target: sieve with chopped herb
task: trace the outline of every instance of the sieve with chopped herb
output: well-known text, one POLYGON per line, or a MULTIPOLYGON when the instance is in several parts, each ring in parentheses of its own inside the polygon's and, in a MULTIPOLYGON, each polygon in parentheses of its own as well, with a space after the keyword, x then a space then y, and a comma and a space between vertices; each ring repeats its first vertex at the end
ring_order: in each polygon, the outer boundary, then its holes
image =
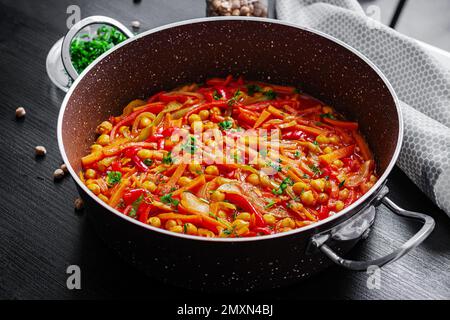
POLYGON ((98 57, 116 45, 127 39, 127 36, 114 27, 106 26, 105 25, 98 28, 95 35, 91 36, 88 34, 83 34, 79 35, 72 40, 70 48, 71 61, 76 71, 80 73, 98 57))

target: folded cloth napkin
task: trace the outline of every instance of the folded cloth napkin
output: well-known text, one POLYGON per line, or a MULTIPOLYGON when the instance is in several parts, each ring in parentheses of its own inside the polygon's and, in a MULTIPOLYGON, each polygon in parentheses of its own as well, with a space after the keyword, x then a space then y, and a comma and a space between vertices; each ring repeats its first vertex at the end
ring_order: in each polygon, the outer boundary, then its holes
POLYGON ((450 70, 442 65, 416 41, 398 32, 365 15, 363 10, 356 0, 278 0, 276 4, 277 18, 324 32, 352 46, 373 61, 387 77, 401 101, 400 105, 404 116, 404 141, 397 165, 413 180, 416 185, 450 216, 450 70))

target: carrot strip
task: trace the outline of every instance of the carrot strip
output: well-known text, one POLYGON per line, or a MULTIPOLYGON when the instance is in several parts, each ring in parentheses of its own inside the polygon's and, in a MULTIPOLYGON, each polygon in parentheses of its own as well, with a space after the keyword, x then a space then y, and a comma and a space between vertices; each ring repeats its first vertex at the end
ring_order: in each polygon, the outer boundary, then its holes
POLYGON ((122 178, 120 184, 110 197, 109 204, 111 207, 115 208, 118 204, 124 193, 127 186, 128 186, 129 180, 128 178, 122 178))
POLYGON ((167 220, 171 219, 176 220, 180 220, 184 222, 187 222, 195 224, 201 224, 204 218, 198 215, 189 215, 173 213, 161 213, 163 214, 159 214, 156 216, 162 220, 167 220))
POLYGON ((266 110, 263 110, 258 119, 254 125, 253 128, 257 128, 271 116, 271 113, 266 110))
POLYGON ((271 105, 267 108, 267 111, 271 113, 274 116, 280 118, 284 118, 287 114, 284 112, 276 108, 271 105))
POLYGON ((197 178, 193 179, 190 183, 183 187, 177 190, 172 193, 172 196, 180 195, 182 192, 189 191, 197 187, 201 186, 206 183, 206 180, 204 175, 199 175, 197 178))
POLYGON ((319 156, 320 160, 327 163, 331 163, 336 160, 350 156, 354 151, 355 145, 351 145, 334 151, 328 154, 323 155, 319 156))
POLYGON ((186 168, 187 168, 187 164, 186 163, 182 163, 177 166, 175 171, 173 174, 162 189, 163 190, 168 191, 172 189, 184 173, 186 168))

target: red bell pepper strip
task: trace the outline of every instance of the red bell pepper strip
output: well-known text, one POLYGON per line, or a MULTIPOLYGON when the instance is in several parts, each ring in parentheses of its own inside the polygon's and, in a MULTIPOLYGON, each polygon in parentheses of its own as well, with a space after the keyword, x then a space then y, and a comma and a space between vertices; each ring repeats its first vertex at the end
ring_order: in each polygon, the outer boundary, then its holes
POLYGON ((236 205, 240 207, 251 214, 255 214, 255 222, 256 226, 263 227, 267 225, 262 215, 249 200, 245 197, 239 194, 230 193, 226 193, 226 194, 225 198, 236 205))
POLYGON ((124 193, 124 194, 122 198, 127 205, 131 204, 135 201, 142 195, 146 192, 144 189, 134 189, 124 193))
POLYGON ((256 227, 251 230, 257 233, 262 233, 266 235, 272 234, 274 233, 273 230, 272 230, 268 227, 256 227))
POLYGON ((157 113, 161 112, 164 108, 165 104, 157 102, 155 103, 151 103, 132 113, 127 116, 116 124, 112 129, 110 133, 110 141, 114 140, 117 131, 121 126, 128 125, 140 114, 144 112, 148 112, 157 113))
POLYGON ((149 171, 148 170, 148 167, 143 162, 137 155, 133 155, 131 158, 131 159, 133 162, 138 171, 145 172, 149 171))

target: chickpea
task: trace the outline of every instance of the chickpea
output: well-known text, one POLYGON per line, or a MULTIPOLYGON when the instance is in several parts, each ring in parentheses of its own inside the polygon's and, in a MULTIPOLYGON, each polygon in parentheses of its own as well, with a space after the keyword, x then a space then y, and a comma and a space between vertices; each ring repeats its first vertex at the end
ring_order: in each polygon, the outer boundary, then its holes
POLYGON ((371 174, 370 179, 369 181, 374 184, 378 181, 378 178, 376 176, 372 175, 371 174))
POLYGON ((182 233, 183 231, 183 226, 177 225, 172 227, 169 230, 169 231, 177 233, 182 233))
POLYGON ((192 131, 195 133, 201 133, 203 130, 203 125, 202 121, 198 120, 200 121, 194 121, 191 125, 192 131))
POLYGON ((170 219, 166 221, 165 226, 166 229, 169 230, 174 227, 177 226, 177 222, 175 220, 171 219, 170 219))
POLYGON ((122 134, 126 133, 124 132, 128 133, 130 132, 130 131, 128 126, 122 126, 119 128, 119 132, 122 134))
POLYGON ((147 180, 148 181, 144 181, 142 185, 143 188, 151 192, 154 192, 157 188, 156 184, 154 182, 147 180))
POLYGON ((234 228, 239 229, 243 227, 247 227, 249 224, 250 223, 241 219, 237 219, 232 222, 232 227, 236 227, 234 228))
POLYGON ((147 222, 151 225, 158 228, 161 226, 161 220, 157 217, 150 217, 147 222))
POLYGON ((247 212, 243 212, 239 214, 236 217, 236 219, 240 219, 245 221, 249 221, 251 218, 251 217, 250 213, 247 212))
POLYGON ((152 122, 150 118, 146 117, 142 117, 139 122, 139 128, 144 128, 149 126, 152 122))
POLYGON ((344 163, 340 160, 339 159, 334 161, 333 160, 333 165, 339 168, 343 167, 344 163))
POLYGON ((264 214, 263 217, 264 220, 267 224, 272 225, 276 223, 276 217, 271 214, 264 214))
POLYGON ((205 172, 206 174, 211 175, 217 175, 215 176, 219 175, 219 170, 217 166, 211 165, 207 167, 206 166, 205 172))
POLYGON ((145 159, 152 158, 153 154, 154 153, 150 150, 146 149, 142 149, 138 151, 137 154, 138 157, 143 160, 145 159))
POLYGON ((203 110, 199 112, 199 116, 202 121, 204 121, 208 119, 209 118, 209 114, 210 114, 208 110, 203 110))
POLYGON ((92 169, 87 169, 85 172, 85 178, 90 179, 95 179, 96 175, 96 171, 92 169))
POLYGON ((211 113, 216 114, 214 115, 219 115, 219 116, 221 115, 221 111, 220 108, 216 107, 214 107, 211 109, 211 113))
POLYGON ((327 106, 323 106, 322 109, 323 113, 327 114, 329 114, 327 113, 332 114, 333 110, 331 107, 327 106))
POLYGON ((323 179, 316 179, 311 181, 311 186, 316 190, 322 192, 325 188, 326 180, 322 178, 323 179))
POLYGON ((206 229, 200 228, 198 228, 197 232, 199 236, 207 237, 209 237, 207 238, 214 237, 214 233, 211 231, 206 229))
POLYGON ((260 181, 262 185, 262 186, 267 187, 272 187, 272 184, 269 177, 266 175, 261 175, 260 177, 260 181))
POLYGON ((210 121, 206 123, 205 123, 203 127, 205 131, 208 130, 210 130, 216 128, 216 124, 214 122, 210 122, 210 121))
POLYGON ((324 148, 323 151, 325 154, 329 154, 329 153, 333 152, 333 149, 327 146, 327 147, 324 148))
POLYGON ((322 135, 320 135, 316 137, 316 141, 321 144, 325 144, 329 142, 329 138, 328 138, 324 135, 320 134, 322 135))
POLYGON ((258 175, 254 173, 253 173, 249 175, 246 180, 248 180, 246 181, 252 184, 252 185, 257 186, 260 184, 260 179, 258 175))
POLYGON ((107 134, 112 130, 113 126, 109 121, 104 121, 99 125, 97 126, 96 131, 99 134, 107 134))
POLYGON ((202 173, 202 166, 200 164, 190 163, 188 167, 189 171, 193 174, 198 175, 202 173))
POLYGON ((227 213, 225 211, 221 210, 219 210, 217 214, 217 216, 223 219, 226 219, 227 217, 227 213))
POLYGON ((345 189, 339 191, 339 199, 342 200, 346 200, 349 196, 349 190, 347 188, 343 188, 345 189))
POLYGON ((329 138, 329 143, 335 144, 339 143, 340 139, 338 136, 334 135, 329 138))
POLYGON ((240 236, 245 234, 249 232, 249 228, 246 226, 235 230, 235 233, 240 236))
POLYGON ((103 146, 108 145, 110 141, 110 139, 109 135, 105 134, 101 134, 97 139, 97 143, 103 146))
POLYGON ((295 226, 295 221, 291 218, 284 218, 284 219, 280 221, 281 226, 285 227, 294 228, 295 226))
POLYGON ((186 234, 195 235, 198 233, 198 230, 196 226, 191 223, 186 223, 184 226, 184 231, 186 234))
POLYGON ((102 194, 100 194, 98 195, 99 199, 100 199, 106 203, 108 203, 109 199, 109 198, 102 194))
POLYGON ((101 151, 103 147, 99 144, 95 144, 91 145, 90 150, 91 148, 91 152, 101 151))
POLYGON ((325 203, 329 200, 329 196, 325 193, 320 193, 318 197, 319 202, 323 204, 324 203, 325 203))
POLYGON ((212 201, 221 201, 225 200, 225 194, 223 192, 215 190, 215 191, 212 192, 211 197, 210 197, 212 201))
POLYGON ((188 118, 188 122, 191 124, 197 121, 201 121, 202 120, 200 116, 197 114, 191 114, 188 118))
POLYGON ((87 185, 88 189, 90 190, 96 195, 100 194, 100 190, 101 192, 99 185, 94 183, 92 183, 87 185))
POLYGON ((308 190, 310 189, 309 185, 301 181, 296 183, 293 186, 293 191, 298 195, 300 195, 303 191, 308 190))
POLYGON ((343 209, 345 205, 343 201, 338 200, 335 205, 335 209, 338 211, 341 211, 343 209))
POLYGON ((311 190, 303 192, 300 196, 300 198, 303 204, 310 206, 314 204, 315 202, 314 194, 313 194, 311 190))
POLYGON ((178 180, 178 184, 183 187, 184 186, 188 185, 192 180, 190 178, 183 176, 178 180))

